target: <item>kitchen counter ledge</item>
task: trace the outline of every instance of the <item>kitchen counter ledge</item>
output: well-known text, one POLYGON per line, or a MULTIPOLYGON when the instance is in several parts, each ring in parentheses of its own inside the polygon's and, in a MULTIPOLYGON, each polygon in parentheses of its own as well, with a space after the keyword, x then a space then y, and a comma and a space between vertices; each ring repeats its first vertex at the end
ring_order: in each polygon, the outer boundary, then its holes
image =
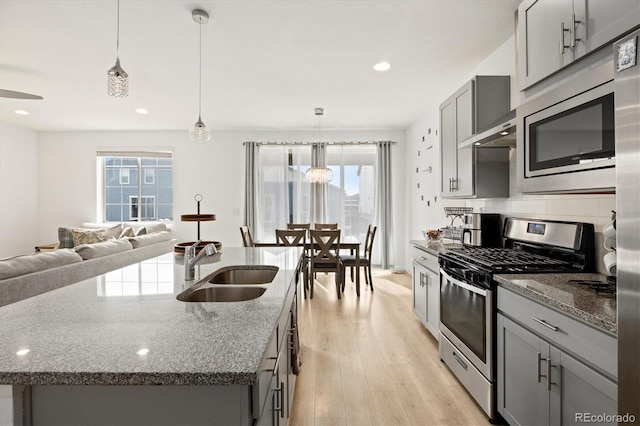
POLYGON ((227 248, 217 255, 205 258, 196 267, 196 280, 185 285, 182 255, 170 253, 24 300, 0 308, 0 384, 27 385, 250 385, 255 383, 261 360, 283 309, 287 295, 295 281, 294 277, 302 252, 301 248, 227 248), (204 279, 223 267, 233 265, 275 265, 280 269, 264 294, 256 299, 242 302, 206 303, 177 301, 176 295, 192 284, 204 279), (18 350, 30 350, 26 355, 17 355, 18 350), (138 354, 146 349, 148 353, 138 354))
POLYGON ((512 274, 494 275, 494 279, 503 287, 525 296, 545 305, 550 306, 564 313, 572 316, 590 325, 615 335, 617 334, 617 308, 615 296, 601 295, 596 295, 595 291, 585 286, 570 282, 570 280, 593 280, 606 281, 606 275, 593 273, 565 273, 563 274, 512 274))

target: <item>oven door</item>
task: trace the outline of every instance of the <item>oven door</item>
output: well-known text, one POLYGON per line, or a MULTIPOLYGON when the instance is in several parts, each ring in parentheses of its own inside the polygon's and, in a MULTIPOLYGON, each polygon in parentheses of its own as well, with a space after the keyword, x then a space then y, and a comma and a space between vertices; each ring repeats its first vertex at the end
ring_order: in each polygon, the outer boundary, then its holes
POLYGON ((441 284, 440 297, 440 331, 489 381, 493 381, 492 355, 492 337, 493 317, 492 313, 493 305, 492 291, 458 279, 452 276, 443 269, 440 269, 441 284))

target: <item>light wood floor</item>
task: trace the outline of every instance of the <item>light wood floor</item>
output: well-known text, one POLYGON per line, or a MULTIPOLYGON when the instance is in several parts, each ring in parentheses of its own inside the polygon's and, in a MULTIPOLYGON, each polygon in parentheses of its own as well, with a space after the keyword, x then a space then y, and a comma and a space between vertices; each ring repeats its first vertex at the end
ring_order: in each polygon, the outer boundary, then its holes
POLYGON ((341 300, 337 299, 333 274, 317 274, 314 299, 310 300, 301 299, 298 316, 303 364, 297 381, 290 425, 489 425, 487 418, 439 358, 437 342, 421 324, 412 310, 411 277, 407 274, 373 270, 374 292, 364 288, 364 278, 360 298, 356 297, 354 284, 347 279, 347 287, 341 300))

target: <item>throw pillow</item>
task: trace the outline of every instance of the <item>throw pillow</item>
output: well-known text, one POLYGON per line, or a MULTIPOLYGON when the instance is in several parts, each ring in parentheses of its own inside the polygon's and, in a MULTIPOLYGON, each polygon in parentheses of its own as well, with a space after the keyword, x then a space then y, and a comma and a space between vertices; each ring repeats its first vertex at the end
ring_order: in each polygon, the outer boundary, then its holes
POLYGON ((82 244, 90 244, 102 241, 104 241, 105 237, 105 229, 92 229, 74 228, 72 231, 73 237, 73 241, 75 247, 82 244))
POLYGON ((132 237, 135 236, 135 233, 132 227, 124 227, 118 238, 132 237))
POLYGON ((147 228, 145 226, 141 226, 135 233, 135 236, 139 236, 146 235, 147 233, 147 228))
POLYGON ((58 232, 59 244, 59 248, 74 248, 73 234, 72 232, 73 228, 67 227, 59 227, 58 232))
POLYGON ((148 223, 150 224, 145 224, 145 228, 148 234, 149 234, 157 232, 167 231, 168 230, 166 224, 162 223, 148 223))

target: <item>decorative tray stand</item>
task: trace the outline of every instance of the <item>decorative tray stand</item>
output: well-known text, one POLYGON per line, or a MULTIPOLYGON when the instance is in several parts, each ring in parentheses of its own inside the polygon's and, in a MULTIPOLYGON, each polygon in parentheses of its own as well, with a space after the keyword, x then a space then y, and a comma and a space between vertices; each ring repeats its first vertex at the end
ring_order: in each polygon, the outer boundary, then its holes
POLYGON ((455 227, 454 223, 457 218, 460 218, 463 222, 462 218, 465 214, 474 212, 472 207, 444 207, 444 212, 447 217, 451 218, 451 222, 448 227, 442 228, 443 232, 443 237, 450 240, 459 241, 461 240, 463 227, 461 226, 455 227))
POLYGON ((179 243, 174 246, 174 252, 179 253, 184 253, 186 248, 192 246, 196 241, 200 241, 200 242, 196 248, 196 253, 198 252, 208 244, 213 243, 218 251, 220 251, 222 246, 221 242, 215 241, 201 241, 200 233, 200 222, 205 221, 215 221, 216 219, 215 214, 200 214, 200 203, 203 198, 201 194, 196 194, 194 198, 197 203, 197 214, 185 214, 181 215, 181 222, 197 222, 197 240, 188 242, 179 243))

